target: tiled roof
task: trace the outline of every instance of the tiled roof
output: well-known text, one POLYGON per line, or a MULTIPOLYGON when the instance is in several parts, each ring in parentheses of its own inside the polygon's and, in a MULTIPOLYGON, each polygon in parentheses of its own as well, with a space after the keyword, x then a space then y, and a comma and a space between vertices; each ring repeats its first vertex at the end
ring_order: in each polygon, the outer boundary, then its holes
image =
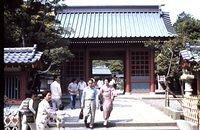
POLYGON ((69 38, 105 38, 136 37, 175 37, 176 34, 172 26, 170 21, 169 14, 160 10, 159 6, 69 6, 57 12, 56 19, 60 21, 62 27, 71 28, 75 31, 69 35, 63 34, 64 37, 69 38))
POLYGON ((185 60, 187 60, 191 62, 194 61, 198 63, 199 61, 200 63, 200 46, 193 46, 188 43, 186 45, 186 49, 181 51, 180 52, 181 57, 185 60))
POLYGON ((24 47, 8 48, 4 48, 4 63, 7 64, 22 63, 20 64, 27 63, 25 64, 29 63, 33 63, 39 60, 41 57, 43 53, 38 51, 36 51, 36 45, 33 46, 35 47, 24 47))
POLYGON ((103 66, 99 66, 97 67, 93 67, 92 72, 93 75, 111 75, 112 74, 108 67, 103 66))

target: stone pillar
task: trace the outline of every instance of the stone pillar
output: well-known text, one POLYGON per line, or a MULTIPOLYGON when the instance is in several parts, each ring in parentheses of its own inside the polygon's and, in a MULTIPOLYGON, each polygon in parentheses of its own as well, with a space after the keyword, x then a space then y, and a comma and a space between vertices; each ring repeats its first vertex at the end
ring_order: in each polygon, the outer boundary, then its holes
POLYGON ((162 82, 160 81, 165 82, 165 75, 160 75, 162 76, 157 75, 157 80, 158 84, 157 82, 158 87, 155 91, 155 93, 165 93, 165 91, 161 85, 162 84, 159 82, 162 82))
POLYGON ((186 96, 191 96, 192 94, 192 90, 193 92, 191 84, 193 79, 194 79, 194 75, 191 75, 193 74, 189 71, 191 66, 189 62, 187 61, 183 61, 182 66, 182 71, 183 73, 180 77, 180 79, 184 82, 185 86, 185 91, 184 89, 185 95, 186 96))
MULTIPOLYGON (((184 81, 185 85, 185 88, 184 93, 185 91, 185 96, 189 96, 192 95, 192 91, 193 91, 191 84, 193 79, 194 79, 194 75, 183 73, 180 78, 180 79, 184 81)), ((184 70, 183 72, 185 72, 184 70)))
POLYGON ((193 90, 190 82, 185 82, 185 91, 184 89, 185 93, 185 96, 191 96, 192 94, 192 92, 193 90))

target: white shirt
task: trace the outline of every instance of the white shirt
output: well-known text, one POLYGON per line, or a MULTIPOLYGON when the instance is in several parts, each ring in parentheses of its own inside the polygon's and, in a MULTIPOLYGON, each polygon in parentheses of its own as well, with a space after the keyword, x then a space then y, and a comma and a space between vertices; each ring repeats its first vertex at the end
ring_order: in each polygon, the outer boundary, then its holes
POLYGON ((103 80, 98 80, 97 84, 100 89, 102 87, 104 83, 103 84, 103 80))
POLYGON ((81 80, 78 84, 78 89, 83 91, 84 88, 87 87, 86 82, 84 81, 81 82, 81 80))
POLYGON ((81 107, 85 106, 84 105, 85 100, 89 100, 93 99, 96 103, 96 105, 97 107, 99 102, 97 101, 99 100, 98 97, 98 95, 99 97, 98 92, 96 88, 85 87, 87 88, 84 88, 83 93, 81 100, 81 107))
POLYGON ((114 79, 112 79, 109 84, 109 85, 113 85, 117 83, 116 82, 114 79))
POLYGON ((59 98, 61 98, 62 94, 60 84, 56 81, 54 81, 50 86, 51 93, 52 95, 52 99, 59 98))
POLYGON ((33 100, 32 98, 29 102, 29 108, 35 115, 36 113, 36 112, 33 108, 33 100))
POLYGON ((39 104, 38 107, 38 111, 36 119, 36 124, 40 124, 41 123, 45 125, 48 123, 49 119, 49 117, 51 117, 54 113, 55 115, 55 112, 50 106, 49 102, 47 100, 43 99, 39 104))
POLYGON ((33 99, 31 98, 25 98, 27 99, 23 100, 17 111, 14 113, 18 113, 16 112, 21 111, 23 106, 24 102, 26 102, 26 100, 30 100, 28 102, 28 106, 29 110, 33 112, 35 115, 36 113, 36 112, 33 108, 33 99))

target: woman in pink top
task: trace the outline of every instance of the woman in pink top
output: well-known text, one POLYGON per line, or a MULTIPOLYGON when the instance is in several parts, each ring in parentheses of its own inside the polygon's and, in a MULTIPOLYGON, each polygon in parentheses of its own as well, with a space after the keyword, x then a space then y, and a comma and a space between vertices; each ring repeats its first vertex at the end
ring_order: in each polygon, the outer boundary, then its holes
POLYGON ((104 83, 103 87, 100 90, 100 99, 103 103, 103 113, 104 121, 103 125, 107 125, 108 121, 108 119, 110 116, 110 114, 113 108, 113 101, 115 96, 117 96, 115 89, 112 85, 109 85, 109 83, 108 79, 106 79, 105 78, 104 83))

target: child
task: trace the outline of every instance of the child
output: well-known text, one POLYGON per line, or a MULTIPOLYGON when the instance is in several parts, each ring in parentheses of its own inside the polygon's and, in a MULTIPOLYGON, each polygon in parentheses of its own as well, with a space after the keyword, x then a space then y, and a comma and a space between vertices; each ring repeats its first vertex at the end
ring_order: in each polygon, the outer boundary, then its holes
POLYGON ((57 130, 60 130, 61 127, 64 129, 65 120, 67 116, 66 115, 66 111, 64 111, 64 105, 62 104, 60 105, 59 106, 57 111, 56 112, 56 116, 57 114, 56 119, 57 130))

